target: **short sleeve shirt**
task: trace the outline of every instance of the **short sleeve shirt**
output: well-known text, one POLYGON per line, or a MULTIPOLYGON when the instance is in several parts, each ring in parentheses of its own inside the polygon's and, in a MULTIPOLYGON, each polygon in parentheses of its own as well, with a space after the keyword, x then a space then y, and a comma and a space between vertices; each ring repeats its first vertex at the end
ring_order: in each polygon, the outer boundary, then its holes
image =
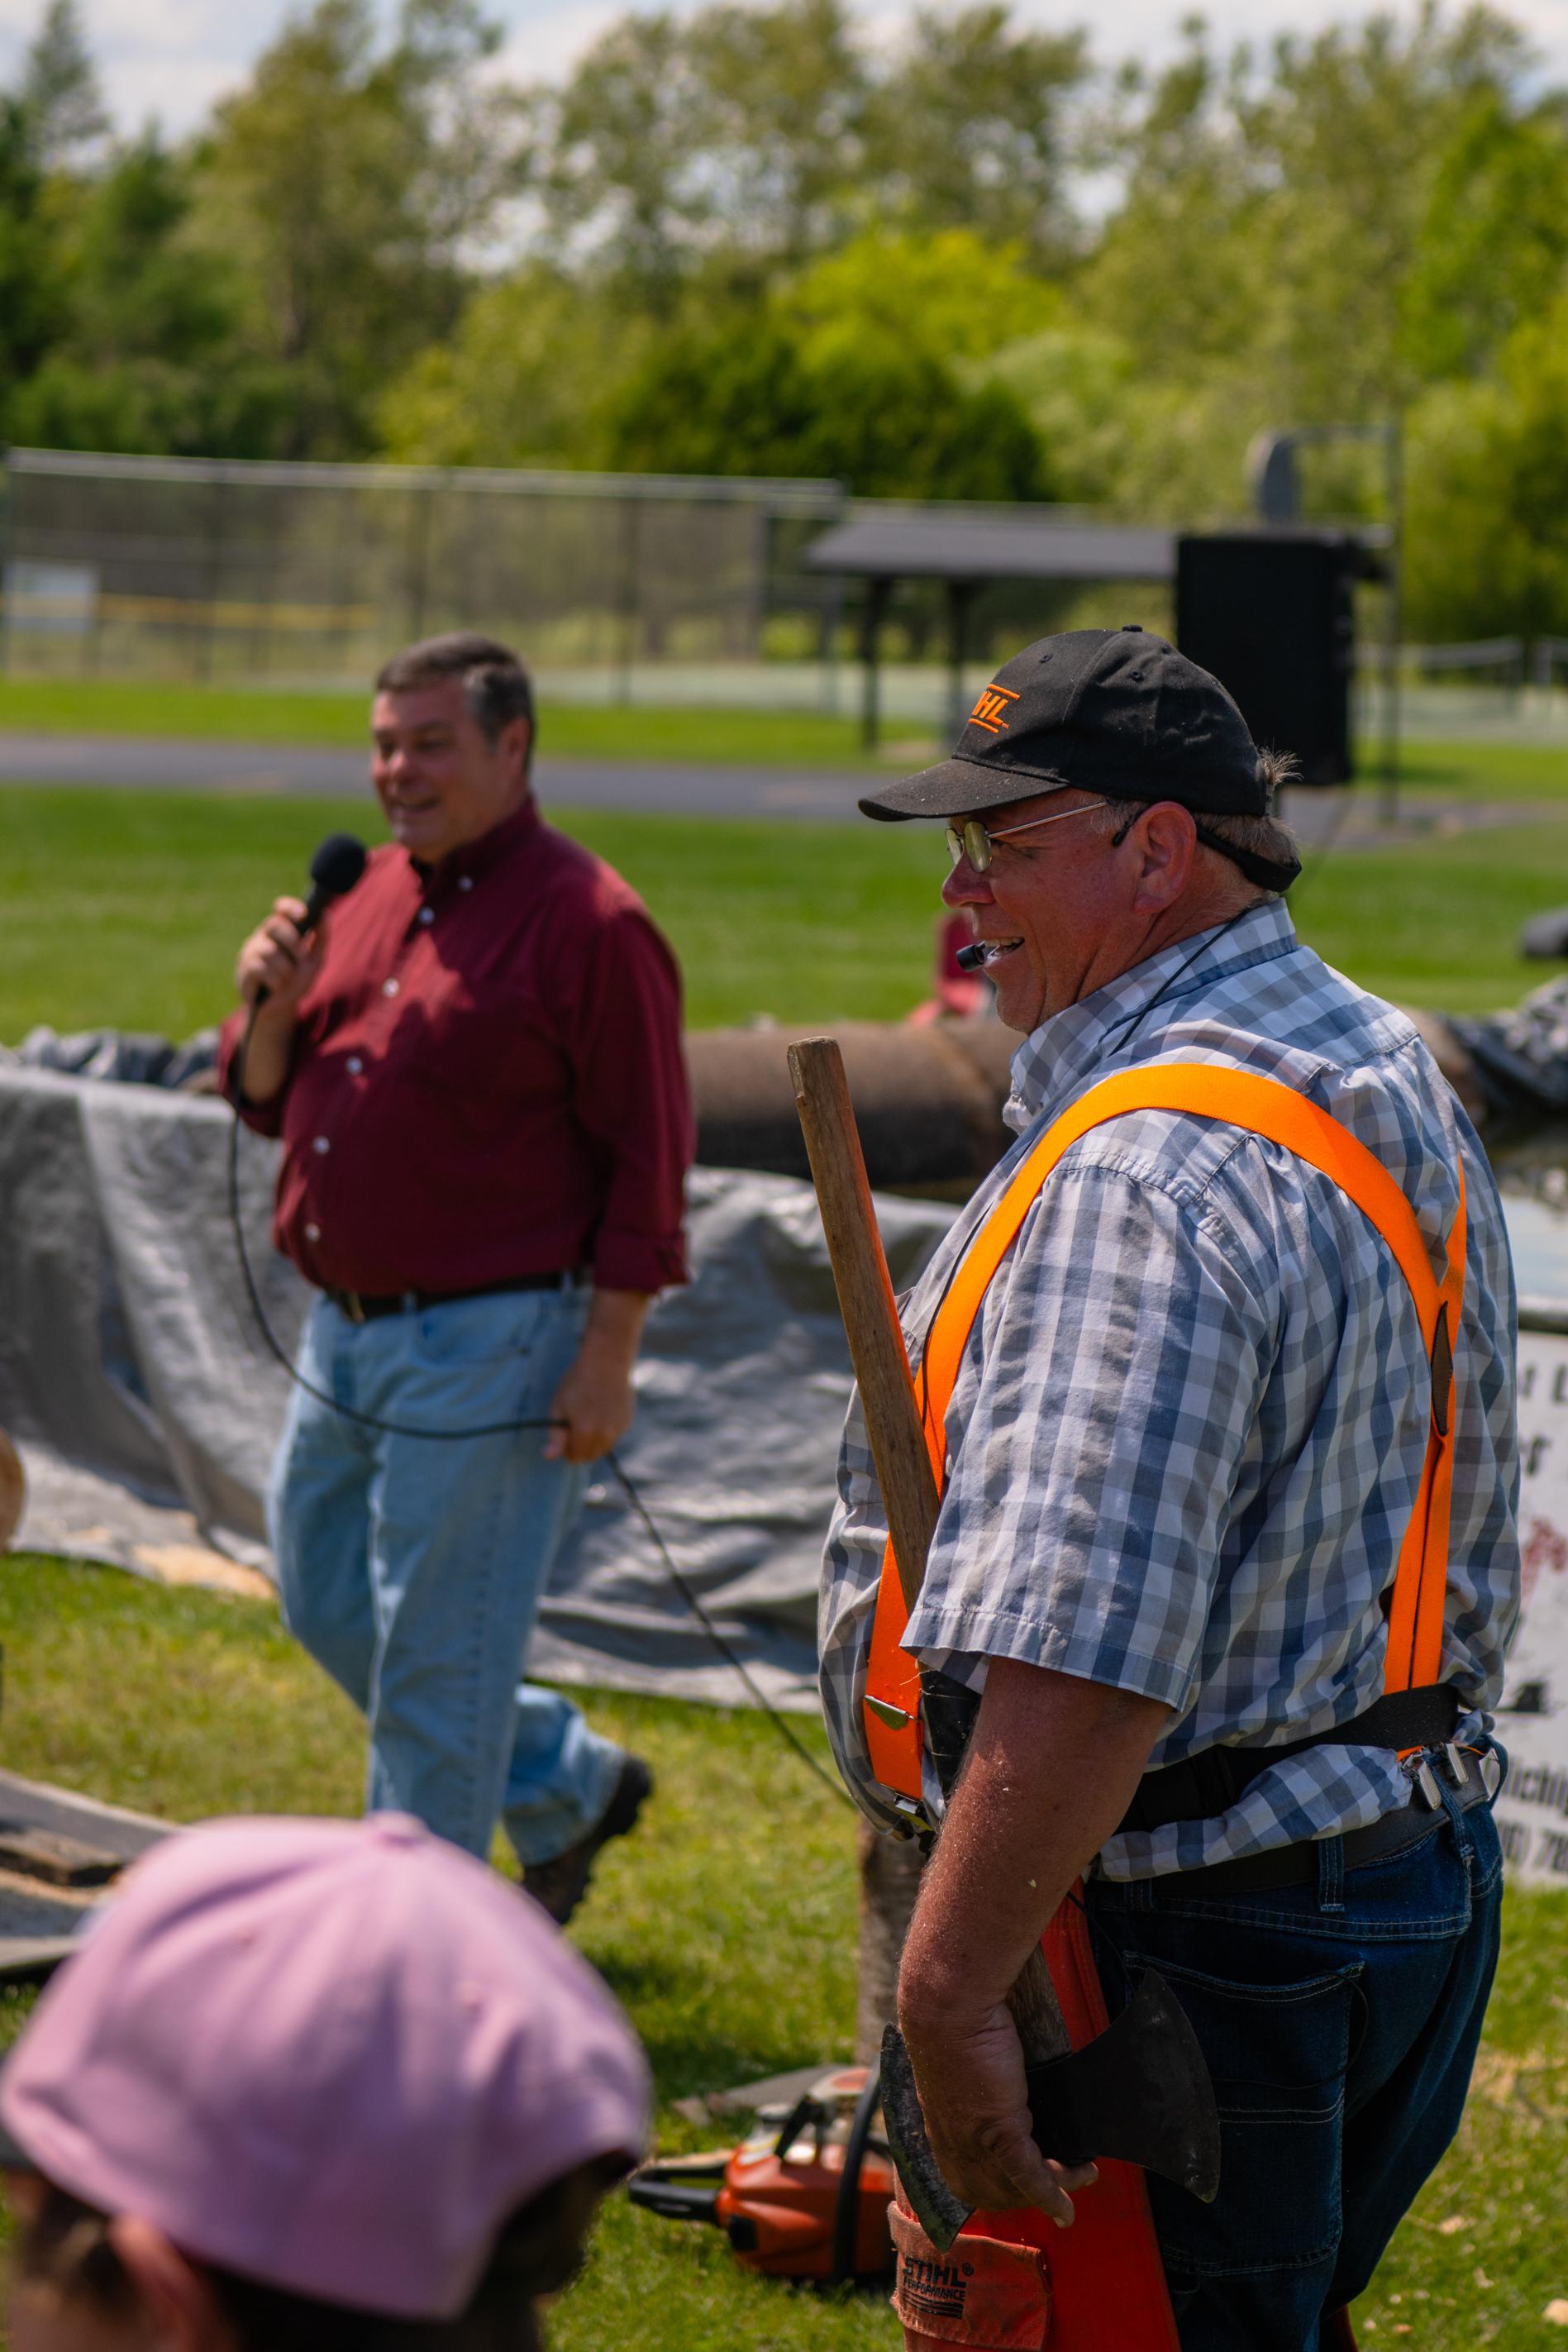
MULTIPOLYGON (((1134 1112, 1095 1129, 1065 1154, 990 1285, 959 1369, 946 1423, 949 1476, 907 1647, 978 1689, 991 1656, 1017 1659, 1151 1696, 1171 1708, 1151 1769, 1219 1744, 1282 1745, 1350 1720, 1381 1693, 1388 1591, 1426 1456, 1429 1381, 1415 1305, 1386 1244, 1342 1190, 1282 1148, 1227 1124, 1170 1112, 1134 1112)), ((1498 1191, 1478 1139, 1408 1020, 1301 946, 1283 903, 1269 900, 1218 931, 1176 943, 1045 1023, 1019 1048, 1007 1116, 1019 1140, 975 1196, 901 1309, 914 1362, 954 1265, 1030 1145, 1073 1101, 1113 1071, 1160 1062, 1207 1062, 1260 1072, 1296 1088, 1357 1135, 1402 1187, 1438 1269, 1465 1169, 1469 1251, 1458 1347, 1451 1547, 1441 1675, 1458 1688, 1469 1737, 1496 1701, 1519 1596, 1513 1279, 1498 1191)), ((1390 1751, 1330 1742, 1262 1773, 1224 1815, 1112 1838, 1097 1866, 1113 1878, 1147 1877, 1366 1824, 1409 1800, 1408 1785, 1390 1751)), ((848 1782, 873 1820, 894 1821, 869 1766, 860 1709, 885 1524, 856 1400, 846 1427, 820 1608, 821 1680, 830 1733, 848 1782)))

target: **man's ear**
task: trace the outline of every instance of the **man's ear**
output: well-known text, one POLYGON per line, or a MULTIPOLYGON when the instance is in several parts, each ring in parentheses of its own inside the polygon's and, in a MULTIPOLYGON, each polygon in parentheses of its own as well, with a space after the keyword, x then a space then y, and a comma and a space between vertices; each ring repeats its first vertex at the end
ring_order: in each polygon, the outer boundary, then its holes
POLYGON ((520 717, 510 720, 502 730, 497 746, 507 760, 509 772, 517 781, 526 781, 533 730, 530 720, 520 717))
POLYGON ((1187 885, 1197 845, 1196 827, 1190 812, 1176 803, 1165 801, 1146 809, 1131 828, 1131 837, 1139 850, 1141 859, 1134 906, 1138 912, 1162 913, 1178 900, 1187 885))
POLYGON ((204 2273, 188 2260, 155 2225, 135 2215, 115 2216, 109 2224, 109 2240, 148 2315, 151 2341, 165 2352, 234 2352, 234 2333, 204 2273))

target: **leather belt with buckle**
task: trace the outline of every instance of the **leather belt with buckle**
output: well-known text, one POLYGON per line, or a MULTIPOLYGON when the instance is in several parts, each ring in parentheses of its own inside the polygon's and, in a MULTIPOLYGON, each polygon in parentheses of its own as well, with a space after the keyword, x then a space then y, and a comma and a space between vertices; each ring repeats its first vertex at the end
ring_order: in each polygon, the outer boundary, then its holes
POLYGON ((454 1290, 409 1289, 391 1294, 370 1295, 324 1285, 324 1293, 349 1320, 358 1325, 396 1314, 422 1311, 430 1307, 480 1297, 522 1292, 558 1291, 578 1286, 588 1278, 580 1270, 559 1270, 513 1277, 472 1288, 454 1290))

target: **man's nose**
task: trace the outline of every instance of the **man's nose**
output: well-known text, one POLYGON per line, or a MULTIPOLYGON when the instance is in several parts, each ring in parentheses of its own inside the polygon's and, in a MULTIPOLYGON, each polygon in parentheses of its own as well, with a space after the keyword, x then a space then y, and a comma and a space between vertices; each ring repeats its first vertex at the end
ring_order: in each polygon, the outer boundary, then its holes
POLYGON ((965 855, 960 855, 944 880, 940 893, 943 903, 951 908, 991 904, 993 894, 986 878, 977 873, 965 855))

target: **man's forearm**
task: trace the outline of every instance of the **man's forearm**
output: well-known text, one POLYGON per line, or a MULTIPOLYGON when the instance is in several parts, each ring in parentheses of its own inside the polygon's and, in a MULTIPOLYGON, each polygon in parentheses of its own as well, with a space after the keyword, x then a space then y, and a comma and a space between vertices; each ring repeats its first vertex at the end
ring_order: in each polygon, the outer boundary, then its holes
POLYGON ((905 1948, 900 1990, 900 2011, 910 2023, 950 2021, 957 2012, 982 2014, 1004 1998, 1070 1886, 1117 1827, 1169 1711, 1158 1702, 1032 1665, 993 1660, 968 1753, 947 1811, 905 1948))
POLYGON ((1065 2226, 1073 2219, 1069 2191, 1093 2179, 1092 2167, 1071 2172, 1044 2158, 1033 2142, 1021 2044, 1005 2000, 1059 1902, 1122 1817, 1167 1709, 1155 1703, 1034 1666, 993 1660, 970 1748, 922 1888, 900 1972, 899 2011, 933 2153, 947 2185, 971 2207, 998 2212, 1034 2205, 1065 2226))
POLYGON ((608 1367, 617 1366, 629 1374, 635 1361, 643 1329, 653 1299, 650 1295, 640 1292, 594 1287, 580 1348, 580 1356, 591 1356, 608 1367))
POLYGON ((653 1298, 646 1293, 595 1287, 578 1352, 556 1392, 551 1415, 559 1425, 549 1432, 545 1443, 545 1457, 586 1464, 613 1448, 631 1425, 633 1410, 632 1377, 641 1334, 653 1298))
POLYGON ((258 1107, 271 1103, 288 1080, 292 1063, 296 1021, 292 1009, 271 1017, 266 1007, 256 1017, 244 1055, 243 1092, 245 1103, 258 1107))

